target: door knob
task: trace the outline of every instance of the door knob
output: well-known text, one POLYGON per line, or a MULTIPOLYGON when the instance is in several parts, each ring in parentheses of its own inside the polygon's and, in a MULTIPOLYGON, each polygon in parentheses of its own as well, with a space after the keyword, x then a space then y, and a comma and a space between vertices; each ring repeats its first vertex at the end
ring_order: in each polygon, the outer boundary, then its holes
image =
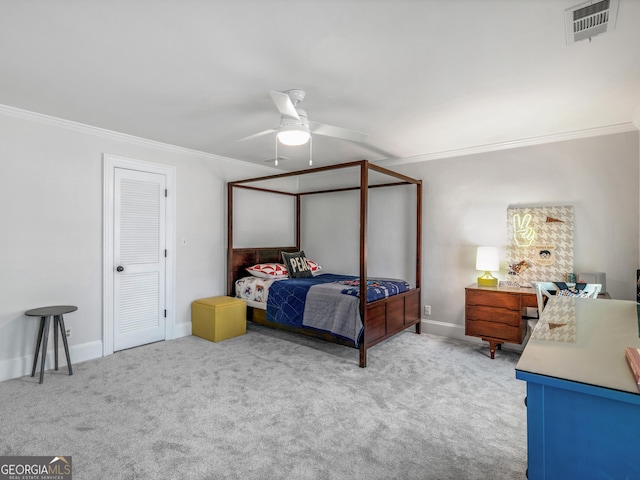
POLYGON ((122 266, 118 266, 116 269, 117 272, 121 272, 124 271, 124 267, 122 266))

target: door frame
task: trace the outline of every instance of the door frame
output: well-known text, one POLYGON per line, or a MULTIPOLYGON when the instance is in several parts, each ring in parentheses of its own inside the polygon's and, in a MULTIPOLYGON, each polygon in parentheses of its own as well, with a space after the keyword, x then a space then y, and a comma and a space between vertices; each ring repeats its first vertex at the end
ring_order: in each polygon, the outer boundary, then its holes
POLYGON ((167 313, 165 320, 165 340, 173 339, 175 334, 175 288, 176 254, 175 229, 176 217, 176 168, 172 166, 159 164, 108 154, 103 154, 103 336, 102 340, 103 348, 103 357, 114 353, 114 312, 113 308, 114 294, 113 288, 115 271, 113 254, 114 242, 114 209, 115 169, 120 168, 165 175, 168 193, 166 205, 166 240, 167 256, 165 266, 165 302, 167 313))

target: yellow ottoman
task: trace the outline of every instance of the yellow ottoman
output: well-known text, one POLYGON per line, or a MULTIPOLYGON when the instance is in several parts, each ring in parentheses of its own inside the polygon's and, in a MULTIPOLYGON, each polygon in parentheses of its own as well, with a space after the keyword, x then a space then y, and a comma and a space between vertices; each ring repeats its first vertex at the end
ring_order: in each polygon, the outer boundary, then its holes
POLYGON ((192 334, 211 341, 216 342, 242 335, 246 333, 246 304, 244 300, 226 296, 217 296, 197 300, 192 303, 192 334))

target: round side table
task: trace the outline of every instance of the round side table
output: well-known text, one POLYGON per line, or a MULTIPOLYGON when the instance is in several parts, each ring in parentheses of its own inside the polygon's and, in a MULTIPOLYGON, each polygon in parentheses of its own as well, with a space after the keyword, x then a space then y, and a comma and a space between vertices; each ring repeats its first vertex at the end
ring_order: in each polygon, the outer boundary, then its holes
POLYGON ((58 370, 58 328, 61 334, 65 351, 69 375, 73 375, 64 321, 63 314, 70 313, 76 311, 77 306, 51 306, 32 309, 24 313, 27 316, 40 317, 40 324, 31 377, 34 377, 36 369, 39 351, 42 345, 40 376, 39 384, 43 383, 44 374, 50 323, 51 316, 53 317, 54 329, 54 348, 55 370, 58 370))

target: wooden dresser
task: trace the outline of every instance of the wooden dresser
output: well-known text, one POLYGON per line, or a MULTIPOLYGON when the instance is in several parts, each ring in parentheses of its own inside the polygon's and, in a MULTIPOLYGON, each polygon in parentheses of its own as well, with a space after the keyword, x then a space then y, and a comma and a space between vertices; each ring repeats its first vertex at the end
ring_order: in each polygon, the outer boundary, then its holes
POLYGON ((533 288, 484 287, 473 284, 465 288, 465 335, 479 337, 483 340, 489 342, 491 359, 494 359, 496 347, 506 342, 517 344, 522 344, 527 332, 526 313, 526 307, 537 307, 537 298, 533 288))

